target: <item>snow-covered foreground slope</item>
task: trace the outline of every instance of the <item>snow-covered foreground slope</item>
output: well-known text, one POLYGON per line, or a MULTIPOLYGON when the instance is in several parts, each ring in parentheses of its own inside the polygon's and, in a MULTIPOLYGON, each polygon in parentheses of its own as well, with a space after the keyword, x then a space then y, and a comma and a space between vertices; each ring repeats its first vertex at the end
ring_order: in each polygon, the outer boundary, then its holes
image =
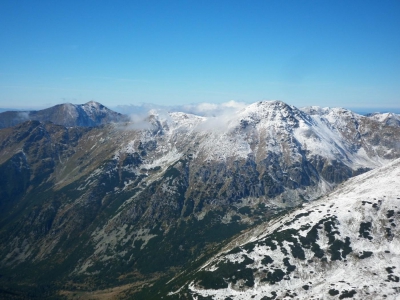
POLYGON ((400 287, 400 159, 398 159, 388 165, 353 178, 325 197, 259 227, 254 231, 252 236, 240 237, 232 243, 230 249, 211 260, 198 271, 187 287, 180 290, 181 295, 191 295, 195 300, 205 296, 209 299, 341 299, 345 298, 366 299, 400 299, 400 287))

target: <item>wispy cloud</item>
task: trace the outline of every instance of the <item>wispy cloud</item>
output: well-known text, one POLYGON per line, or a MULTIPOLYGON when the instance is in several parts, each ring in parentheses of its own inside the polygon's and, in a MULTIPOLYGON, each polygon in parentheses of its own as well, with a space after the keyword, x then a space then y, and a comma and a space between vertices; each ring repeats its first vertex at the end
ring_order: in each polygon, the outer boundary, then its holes
POLYGON ((227 102, 217 104, 215 103, 201 103, 179 106, 175 108, 185 112, 203 116, 220 116, 233 113, 247 106, 248 104, 243 102, 239 102, 231 100, 227 102))
POLYGON ((248 105, 247 103, 232 101, 217 104, 213 103, 201 103, 177 106, 163 106, 146 104, 138 105, 121 106, 116 110, 129 115, 132 123, 128 127, 129 129, 140 130, 145 130, 154 128, 155 125, 151 119, 151 116, 155 116, 160 123, 169 123, 172 121, 169 113, 174 112, 183 112, 206 117, 197 127, 195 130, 200 131, 224 131, 228 129, 230 122, 236 113, 248 105))
POLYGON ((127 114, 140 114, 140 115, 148 113, 151 110, 155 110, 159 112, 163 111, 168 112, 183 112, 203 116, 219 116, 233 113, 247 106, 248 104, 244 102, 238 102, 234 100, 222 103, 212 103, 206 102, 191 104, 169 106, 165 106, 146 103, 141 104, 137 105, 125 105, 114 107, 113 109, 119 112, 127 114))

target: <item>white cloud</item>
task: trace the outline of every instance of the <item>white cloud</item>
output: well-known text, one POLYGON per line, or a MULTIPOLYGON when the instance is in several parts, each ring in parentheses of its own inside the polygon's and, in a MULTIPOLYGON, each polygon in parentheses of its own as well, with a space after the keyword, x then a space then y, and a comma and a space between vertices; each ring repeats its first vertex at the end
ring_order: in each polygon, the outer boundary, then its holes
POLYGON ((231 100, 231 101, 223 103, 218 104, 212 103, 202 103, 186 105, 180 106, 175 109, 181 109, 181 111, 198 115, 205 116, 219 116, 228 114, 232 114, 241 109, 247 106, 248 104, 231 100))
POLYGON ((172 121, 168 111, 163 108, 150 108, 146 109, 137 109, 135 113, 128 114, 131 122, 127 129, 136 130, 148 130, 157 128, 158 125, 155 122, 153 116, 162 124, 168 123, 172 121))
POLYGON ((28 120, 30 119, 29 114, 30 114, 29 111, 20 111, 22 112, 18 112, 16 116, 16 120, 19 121, 23 121, 28 120))
POLYGON ((206 119, 197 126, 196 130, 201 131, 227 131, 230 122, 237 112, 249 105, 243 102, 230 101, 223 103, 216 104, 214 103, 201 103, 176 106, 163 106, 148 104, 120 106, 117 111, 129 115, 131 119, 131 123, 128 129, 139 130, 145 130, 152 129, 156 126, 151 119, 151 116, 155 116, 159 122, 163 124, 172 122, 169 112, 183 112, 206 117, 206 119))
POLYGON ((235 116, 238 111, 245 108, 248 104, 242 102, 230 101, 223 103, 218 104, 208 103, 202 103, 183 106, 182 109, 185 112, 203 116, 208 117, 205 121, 198 125, 197 130, 200 131, 227 131, 229 128, 229 124, 235 116))
POLYGON ((145 103, 137 105, 126 105, 114 107, 110 108, 118 112, 130 115, 134 115, 138 114, 140 115, 145 114, 154 109, 159 113, 162 111, 167 112, 182 112, 189 113, 202 116, 217 116, 221 115, 230 114, 242 109, 246 107, 248 104, 243 102, 239 102, 231 100, 227 102, 217 104, 204 102, 205 103, 199 103, 183 105, 169 106, 164 106, 145 103))
POLYGON ((147 113, 135 113, 137 114, 133 114, 129 115, 131 123, 130 124, 128 127, 128 129, 133 130, 147 130, 152 128, 152 125, 149 120, 149 114, 147 113))

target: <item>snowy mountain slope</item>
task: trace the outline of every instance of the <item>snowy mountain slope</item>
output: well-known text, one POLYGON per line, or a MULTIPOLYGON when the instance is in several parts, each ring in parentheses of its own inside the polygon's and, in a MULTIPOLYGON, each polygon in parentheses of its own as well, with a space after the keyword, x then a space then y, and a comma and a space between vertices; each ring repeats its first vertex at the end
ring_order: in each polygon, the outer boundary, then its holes
MULTIPOLYGON (((232 114, 213 117, 202 117, 185 113, 158 114, 155 110, 150 113, 152 120, 146 126, 152 126, 152 130, 164 134, 173 139, 178 135, 183 138, 187 135, 191 135, 190 139, 197 139, 204 144, 200 152, 207 151, 209 160, 218 160, 239 154, 244 157, 250 154, 255 154, 261 145, 265 151, 282 153, 288 138, 292 148, 296 143, 300 143, 301 149, 312 155, 328 155, 333 159, 345 160, 347 165, 357 167, 357 162, 352 161, 353 156, 345 157, 351 153, 356 157, 364 156, 365 160, 361 165, 368 163, 371 167, 381 165, 386 162, 377 157, 378 156, 384 159, 392 159, 388 153, 373 153, 368 149, 364 149, 368 143, 366 140, 380 125, 384 125, 380 119, 362 116, 341 108, 328 108, 312 107, 299 109, 279 101, 264 101, 251 104, 247 107, 232 114), (243 152, 237 152, 237 143, 247 144, 243 147, 243 152)), ((146 128, 143 124, 135 127, 141 129, 146 128)))
POLYGON ((252 104, 235 114, 217 117, 202 117, 181 113, 172 113, 168 115, 151 115, 151 129, 142 131, 141 136, 128 142, 129 146, 122 147, 117 157, 122 153, 137 153, 139 145, 154 145, 143 159, 146 165, 155 167, 159 163, 170 159, 161 159, 164 155, 171 158, 171 153, 177 153, 175 162, 188 154, 196 164, 224 165, 229 168, 238 161, 250 165, 255 177, 252 185, 261 187, 254 193, 259 196, 266 194, 275 196, 290 190, 295 190, 303 196, 309 199, 317 197, 329 190, 336 184, 354 175, 384 164, 400 155, 400 144, 395 137, 400 137, 400 127, 390 127, 343 109, 319 109, 320 113, 314 113, 316 109, 305 112, 279 101, 266 101, 252 104), (267 179, 271 186, 268 190, 263 179, 267 179), (305 191, 298 189, 299 186, 305 187, 305 191))
MULTIPOLYGON (((377 133, 382 120, 367 118, 344 109, 338 108, 325 108, 313 107, 300 110, 279 101, 265 101, 252 104, 233 115, 214 117, 197 117, 191 114, 191 120, 197 121, 190 123, 192 138, 199 139, 200 148, 198 152, 207 153, 206 160, 226 160, 226 158, 239 156, 245 158, 252 154, 259 162, 269 152, 285 156, 287 160, 298 160, 304 154, 309 157, 318 156, 340 161, 350 168, 368 167, 372 168, 383 164, 394 158, 384 146, 372 147, 367 138, 377 133)), ((172 113, 171 117, 174 124, 165 132, 173 137, 178 134, 182 137, 182 129, 186 124, 182 123, 181 113, 172 113)), ((399 151, 400 145, 393 145, 395 149, 399 151)))
MULTIPOLYGON (((385 164, 379 157, 385 157, 390 159, 390 152, 386 151, 381 148, 377 147, 376 141, 380 140, 379 128, 382 126, 389 126, 387 119, 384 114, 376 114, 376 116, 362 116, 342 108, 324 108, 314 106, 301 109, 311 116, 317 123, 321 124, 335 135, 334 141, 344 150, 342 153, 352 153, 356 152, 353 157, 349 157, 350 163, 357 164, 371 164, 371 167, 385 164), (370 122, 372 120, 379 122, 375 124, 370 122), (375 157, 375 159, 370 158, 375 157)), ((392 126, 399 127, 400 123, 391 123, 392 126)), ((393 147, 397 148, 398 146, 394 141, 393 147)))
POLYGON ((391 113, 373 113, 366 115, 370 118, 373 119, 390 126, 399 126, 400 124, 400 116, 399 114, 391 113))
POLYGON ((400 228, 400 159, 390 164, 351 179, 342 185, 335 191, 319 200, 295 210, 289 214, 262 225, 254 231, 254 236, 244 240, 239 237, 236 241, 239 245, 215 257, 200 269, 181 295, 189 293, 194 300, 201 296, 210 299, 285 299, 289 297, 297 299, 341 299, 345 298, 366 299, 398 299, 400 295, 400 228))

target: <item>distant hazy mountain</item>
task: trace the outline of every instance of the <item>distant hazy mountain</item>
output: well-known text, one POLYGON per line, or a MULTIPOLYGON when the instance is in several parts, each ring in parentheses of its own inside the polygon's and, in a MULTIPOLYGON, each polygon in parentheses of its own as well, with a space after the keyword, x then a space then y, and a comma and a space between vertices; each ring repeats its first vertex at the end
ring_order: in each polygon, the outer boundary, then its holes
POLYGON ((112 122, 118 122, 126 119, 122 114, 114 112, 101 104, 93 101, 91 101, 84 104, 78 105, 67 103, 54 106, 46 109, 35 111, 8 111, 0 113, 0 128, 12 127, 28 120, 34 120, 44 122, 49 121, 55 124, 71 127, 74 126, 82 126, 86 127, 95 126, 112 122))
MULTIPOLYGON (((196 269, 240 232, 266 222, 277 214, 322 197, 350 178, 389 163, 400 156, 400 126, 387 122, 379 116, 362 116, 345 109, 313 107, 299 109, 279 101, 256 102, 232 113, 214 117, 207 117, 179 112, 170 113, 150 112, 149 116, 122 123, 93 127, 57 125, 49 122, 29 121, 0 130, 0 287, 0 296, 13 293, 22 297, 35 294, 39 299, 49 295, 72 295, 76 289, 84 297, 94 297, 91 291, 118 287, 121 296, 134 295, 133 299, 157 299, 185 283, 185 278, 171 286, 165 284, 181 272, 196 269)), ((85 112, 89 117, 107 109, 99 104, 88 102, 85 112)), ((78 109, 69 105, 60 118, 78 109)), ((346 244, 345 236, 339 239, 346 244)))

